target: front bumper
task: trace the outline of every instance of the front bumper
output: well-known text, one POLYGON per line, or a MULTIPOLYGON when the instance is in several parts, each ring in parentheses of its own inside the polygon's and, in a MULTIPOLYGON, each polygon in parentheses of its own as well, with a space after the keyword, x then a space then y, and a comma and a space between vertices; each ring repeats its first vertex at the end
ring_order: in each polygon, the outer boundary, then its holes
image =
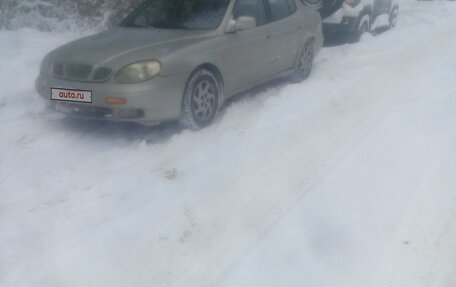
POLYGON ((101 83, 78 82, 58 79, 46 74, 41 74, 36 81, 36 89, 40 96, 47 101, 54 110, 71 116, 119 121, 137 122, 143 124, 153 124, 178 119, 181 112, 182 97, 189 74, 184 74, 165 77, 158 76, 150 81, 136 84, 119 84, 113 81, 101 83), (80 90, 85 90, 92 91, 92 103, 85 103, 63 102, 51 100, 51 89, 54 88, 80 90), (127 103, 123 105, 109 105, 104 101, 109 97, 119 97, 127 99, 127 103))

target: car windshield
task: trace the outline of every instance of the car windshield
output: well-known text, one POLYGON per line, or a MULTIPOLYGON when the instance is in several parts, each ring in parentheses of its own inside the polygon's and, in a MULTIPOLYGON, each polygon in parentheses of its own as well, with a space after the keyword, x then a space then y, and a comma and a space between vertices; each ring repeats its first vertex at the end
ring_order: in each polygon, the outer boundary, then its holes
POLYGON ((224 16, 230 0, 147 0, 131 13, 120 25, 124 27, 135 27, 165 29, 214 29, 219 26, 224 16))

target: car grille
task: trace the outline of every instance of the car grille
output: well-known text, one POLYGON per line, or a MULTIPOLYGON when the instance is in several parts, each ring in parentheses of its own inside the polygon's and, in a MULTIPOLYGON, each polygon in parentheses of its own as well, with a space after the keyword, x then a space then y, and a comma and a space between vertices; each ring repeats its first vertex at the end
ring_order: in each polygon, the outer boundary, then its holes
POLYGON ((112 71, 111 69, 103 67, 96 68, 94 72, 94 66, 84 64, 64 63, 55 63, 53 66, 53 73, 56 77, 69 80, 83 81, 92 82, 96 82, 107 81, 111 75, 112 71))

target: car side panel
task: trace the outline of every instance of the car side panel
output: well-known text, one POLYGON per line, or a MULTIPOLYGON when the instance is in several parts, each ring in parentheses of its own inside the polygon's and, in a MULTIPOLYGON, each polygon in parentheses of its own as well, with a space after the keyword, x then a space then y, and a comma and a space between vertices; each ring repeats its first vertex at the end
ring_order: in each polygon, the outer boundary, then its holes
POLYGON ((272 31, 271 39, 274 44, 276 52, 276 63, 274 72, 279 73, 290 69, 294 67, 296 58, 302 45, 301 44, 304 38, 309 36, 306 32, 304 20, 304 16, 300 8, 293 14, 283 19, 271 23, 270 26, 272 31))
POLYGON ((220 42, 220 48, 216 55, 222 64, 225 79, 226 89, 229 93, 234 90, 238 90, 248 87, 257 82, 273 74, 274 72, 274 65, 275 47, 270 38, 270 32, 268 24, 245 31, 241 31, 234 33, 228 33, 221 37, 220 42))

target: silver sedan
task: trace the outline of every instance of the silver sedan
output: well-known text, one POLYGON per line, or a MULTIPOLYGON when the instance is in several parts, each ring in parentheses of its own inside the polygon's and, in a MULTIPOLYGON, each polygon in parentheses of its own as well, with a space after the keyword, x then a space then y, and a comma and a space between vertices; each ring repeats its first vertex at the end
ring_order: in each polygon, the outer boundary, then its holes
POLYGON ((317 11, 306 6, 299 0, 147 0, 123 20, 119 27, 67 44, 49 53, 42 62, 36 88, 39 94, 48 101, 55 110, 73 116, 153 124, 168 121, 179 120, 186 128, 199 129, 211 124, 224 100, 232 96, 277 77, 290 76, 299 81, 306 79, 310 74, 314 57, 322 47, 321 19, 317 11))

